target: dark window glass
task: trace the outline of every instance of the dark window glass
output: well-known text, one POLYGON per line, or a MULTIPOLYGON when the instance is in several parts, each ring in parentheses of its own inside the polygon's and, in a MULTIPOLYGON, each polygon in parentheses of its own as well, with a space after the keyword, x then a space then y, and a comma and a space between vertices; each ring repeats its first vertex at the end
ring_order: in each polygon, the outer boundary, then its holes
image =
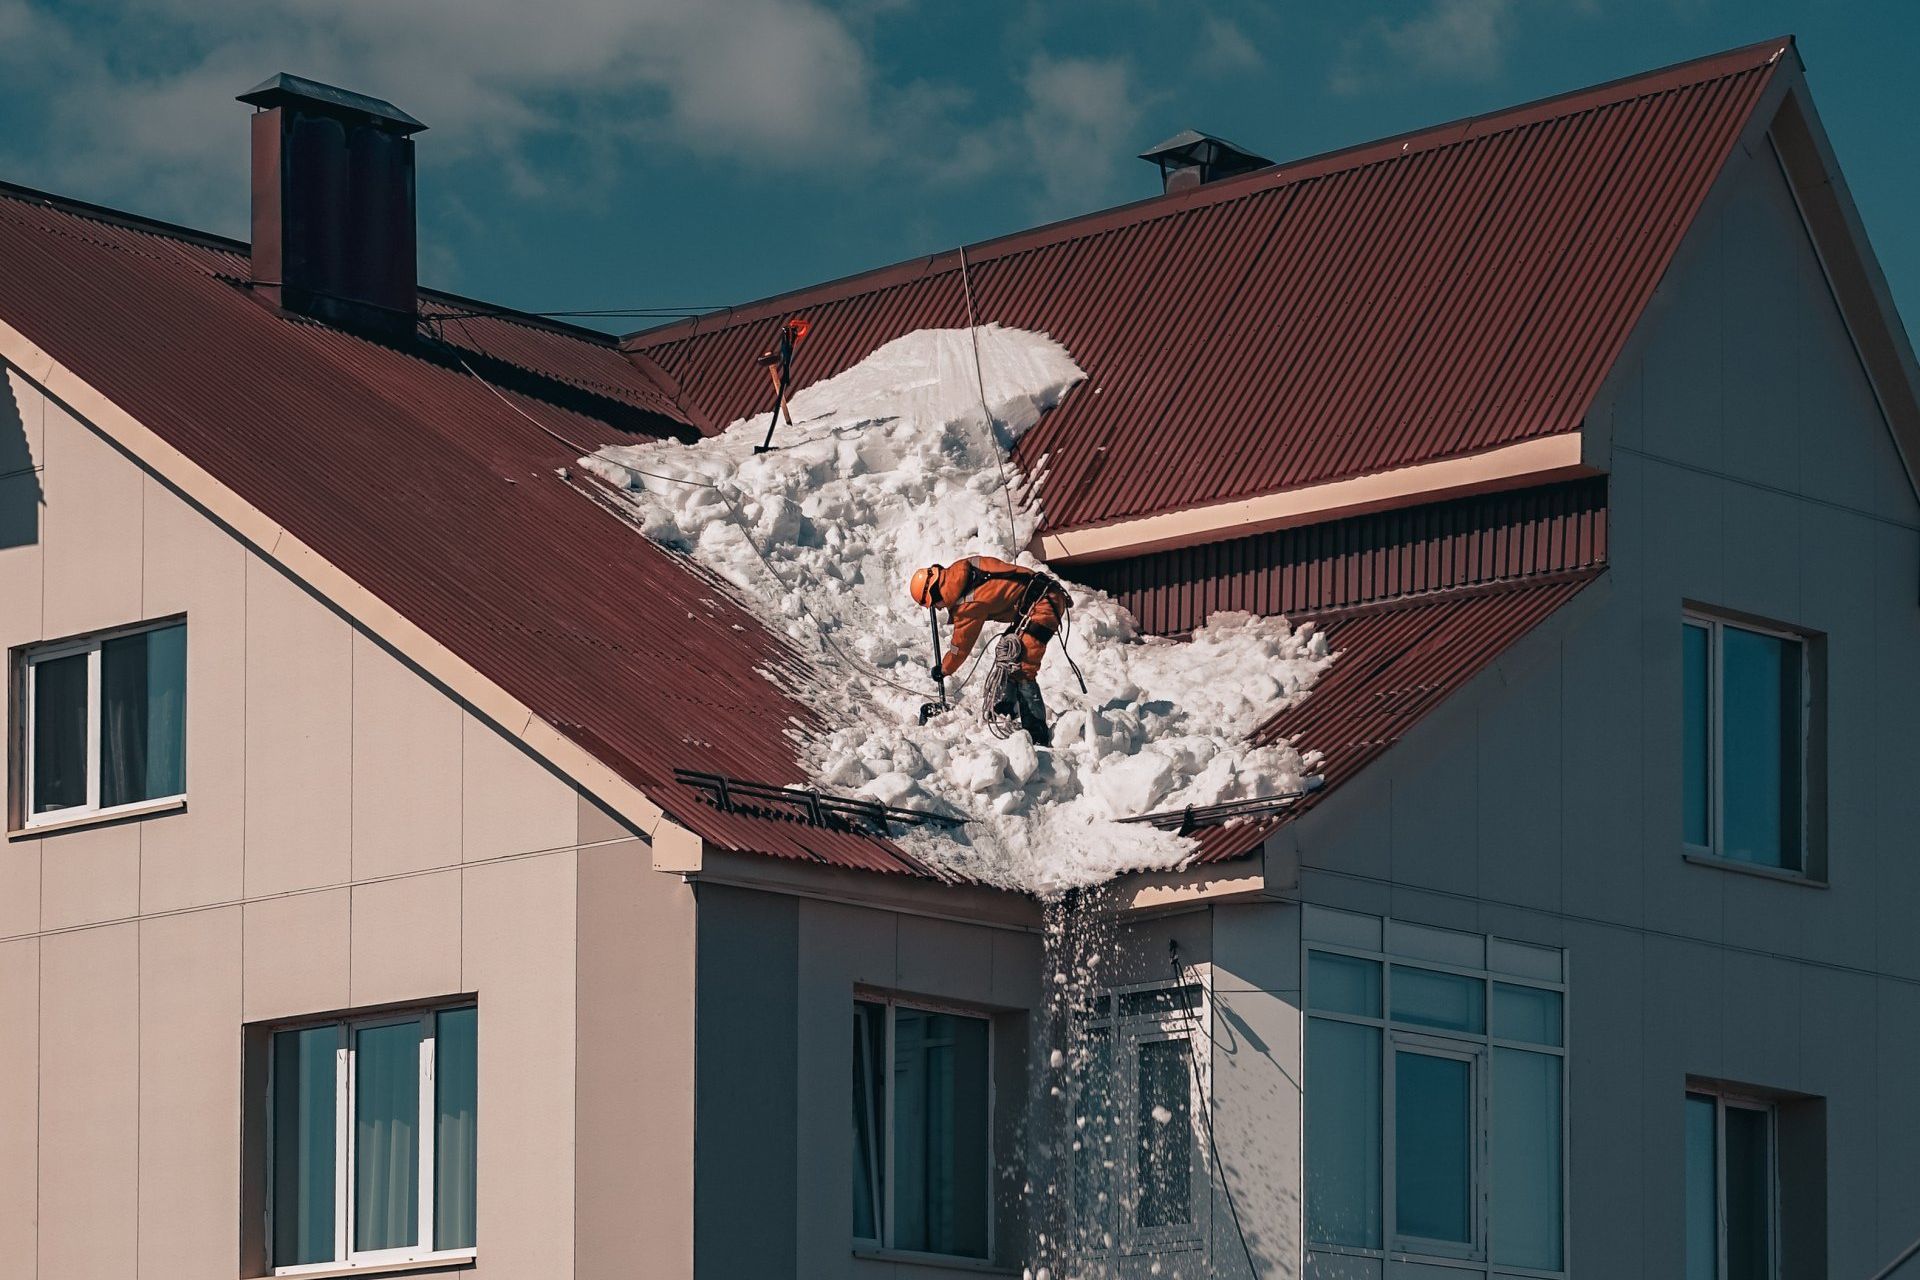
POLYGON ((1317 1018, 1308 1019, 1305 1071, 1305 1137, 1307 1237, 1314 1242, 1377 1248, 1381 1240, 1382 1095, 1380 1030, 1373 1027, 1317 1018))
POLYGON ((1716 1100, 1709 1096, 1688 1094, 1685 1101, 1685 1280, 1718 1280, 1718 1181, 1716 1100))
POLYGON ((1770 1115, 1766 1111, 1728 1105, 1725 1109, 1726 1248, 1727 1280, 1771 1280, 1772 1191, 1770 1136, 1770 1115))
POLYGON ((988 1022, 984 1019, 896 1007, 894 1011, 894 1224, 892 1245, 900 1249, 984 1258, 987 1246, 989 1105, 988 1022))
POLYGON ((1683 624, 1683 837, 1686 843, 1706 847, 1710 842, 1709 817, 1711 810, 1711 655, 1710 630, 1701 626, 1683 624))
POLYGON ((1723 625, 1723 727, 1725 833, 1722 851, 1725 856, 1773 867, 1798 869, 1800 862, 1802 660, 1799 642, 1723 625))
POLYGON ((1458 1059, 1399 1050, 1395 1056, 1396 1086, 1396 1224, 1399 1235, 1467 1244, 1472 1240, 1472 1185, 1474 1116, 1471 1063, 1458 1059))
POLYGON ((85 805, 87 801, 86 755, 87 751, 87 655, 83 653, 36 663, 32 668, 34 683, 33 814, 85 805))
POLYGON ((1190 1222, 1192 1148, 1189 1081, 1189 1045, 1184 1038, 1141 1042, 1138 1047, 1137 1133, 1138 1137, 1138 1196, 1135 1221, 1141 1228, 1158 1228, 1190 1222))
POLYGON ((435 1248, 442 1250, 470 1248, 475 1245, 477 1102, 477 1009, 465 1008, 436 1014, 435 1075, 436 1114, 435 1129, 435 1248))
POLYGON ((1395 1021, 1478 1034, 1485 1030, 1485 984, 1481 979, 1394 964, 1392 971, 1392 1016, 1395 1021))
POLYGON ((354 1158, 354 1249, 372 1251, 415 1245, 418 1240, 418 1125, 420 1117, 419 1023, 413 1022, 363 1028, 356 1033, 354 1158))
POLYGON ((857 1001, 854 1009, 852 1099, 853 1133, 853 1197, 854 1237, 879 1242, 883 1209, 886 1066, 886 1005, 857 1001))
POLYGON ((107 640, 101 646, 100 804, 105 808, 184 793, 185 625, 180 624, 107 640))
POLYGON ((1329 953, 1309 952, 1308 991, 1312 1009, 1378 1018, 1381 1013, 1381 964, 1376 961, 1329 953))
POLYGON ((1114 1196, 1114 1176, 1119 1154, 1114 1145, 1118 1118, 1114 1115, 1112 1037, 1107 1027, 1086 1030, 1078 1070, 1079 1085, 1075 1093, 1073 1151, 1075 1225, 1079 1238, 1068 1243, 1085 1252, 1099 1252, 1111 1246, 1114 1196))
POLYGON ((341 1038, 338 1025, 329 1026, 282 1032, 273 1035, 272 1192, 273 1263, 279 1267, 335 1261, 336 1052, 341 1038))

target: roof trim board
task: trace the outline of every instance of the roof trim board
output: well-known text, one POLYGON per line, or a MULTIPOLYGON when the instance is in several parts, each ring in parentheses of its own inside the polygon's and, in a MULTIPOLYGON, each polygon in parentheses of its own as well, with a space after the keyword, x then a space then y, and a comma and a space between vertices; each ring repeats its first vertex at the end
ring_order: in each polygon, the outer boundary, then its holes
POLYGON ((1374 474, 1108 524, 1044 532, 1035 538, 1039 555, 1052 563, 1088 563, 1240 537, 1399 507, 1565 480, 1599 473, 1584 457, 1583 432, 1577 431, 1528 440, 1473 454, 1461 455, 1374 474))
POLYGON ((657 862, 698 868, 703 843, 697 835, 675 823, 645 794, 390 605, 378 597, 65 366, 6 321, 0 319, 0 361, 12 365, 40 390, 219 524, 408 661, 627 822, 651 842, 657 862))

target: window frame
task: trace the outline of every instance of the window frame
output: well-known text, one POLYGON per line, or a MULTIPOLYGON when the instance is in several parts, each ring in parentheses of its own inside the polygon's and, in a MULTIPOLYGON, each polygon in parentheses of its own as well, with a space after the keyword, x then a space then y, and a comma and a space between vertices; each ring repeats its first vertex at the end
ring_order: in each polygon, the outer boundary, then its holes
MULTIPOLYGON (((880 1004, 885 1008, 885 1039, 882 1061, 889 1074, 881 1136, 882 1189, 878 1239, 850 1234, 854 1254, 878 1254, 909 1261, 917 1259, 974 1266, 987 1266, 997 1255, 995 1179, 997 1175, 997 1147, 999 1108, 997 1069, 998 1031, 993 1016, 987 1011, 932 999, 856 987, 852 1003, 880 1004), (970 1018, 987 1024, 987 1092, 985 1184, 986 1243, 984 1257, 900 1248, 894 1245, 896 1176, 895 1165, 895 1125, 897 1090, 891 1087, 896 1054, 896 1013, 901 1007, 924 1013, 970 1018)), ((850 1128, 849 1144, 855 1139, 850 1128)))
POLYGON ((264 1142, 265 1237, 271 1276, 297 1276, 359 1268, 376 1269, 405 1264, 470 1260, 477 1255, 477 1222, 474 1245, 441 1251, 432 1247, 435 1219, 437 1115, 437 1016, 478 1006, 472 998, 368 1013, 303 1018, 265 1025, 266 1078, 264 1142), (335 1028, 334 1258, 322 1262, 282 1265, 273 1261, 277 1093, 276 1064, 272 1038, 281 1033, 328 1027, 335 1028), (417 1186, 416 1219, 420 1238, 414 1245, 363 1251, 353 1250, 356 1208, 353 1178, 356 1134, 357 1074, 357 1035, 363 1030, 410 1024, 418 1027, 418 1099, 415 1175, 417 1186))
MULTIPOLYGON (((106 643, 139 634, 186 625, 186 615, 182 613, 48 642, 24 646, 15 651, 15 682, 20 729, 13 740, 17 764, 13 772, 19 784, 18 800, 14 808, 14 825, 23 833, 93 820, 105 820, 184 805, 187 791, 103 807, 100 803, 102 776, 100 756, 102 729, 102 653, 106 643), (35 813, 34 792, 37 765, 35 748, 39 693, 34 671, 41 663, 84 654, 87 658, 87 684, 86 803, 35 813)), ((187 741, 190 669, 182 672, 181 738, 183 782, 187 741)))
MULTIPOLYGON (((1209 1227, 1201 1212, 1211 1194, 1212 1164, 1203 1126, 1212 1122, 1200 1109, 1211 1105, 1210 1031, 1207 1024, 1212 1009, 1211 972, 1207 966, 1193 966, 1190 977, 1114 986, 1099 993, 1095 1012, 1084 1007, 1074 1015, 1078 1034, 1104 1028, 1109 1035, 1111 1078, 1108 1093, 1113 1114, 1111 1143, 1118 1163, 1111 1180, 1111 1245, 1104 1249, 1075 1249, 1074 1258, 1115 1258, 1192 1248, 1202 1244, 1209 1227), (1137 1203, 1139 1184, 1138 1151, 1139 1045, 1181 1039, 1188 1045, 1189 1215, 1186 1222, 1142 1228, 1131 1210, 1137 1203), (1185 989, 1196 993, 1191 1006, 1126 1013, 1120 1008, 1124 996, 1185 989)), ((1068 1204, 1075 1203, 1077 1171, 1069 1159, 1063 1176, 1068 1204)), ((1079 1080, 1067 1101, 1066 1116, 1076 1115, 1085 1081, 1079 1080)))
MULTIPOLYGON (((1681 838, 1684 854, 1693 859, 1786 878, 1813 880, 1813 793, 1815 698, 1813 635, 1779 624, 1725 616, 1692 605, 1682 609, 1682 625, 1707 632, 1708 660, 1707 722, 1708 738, 1706 767, 1708 772, 1707 842, 1703 845, 1688 841, 1683 822, 1681 838), (1776 866, 1734 857, 1724 851, 1725 814, 1724 717, 1722 713, 1724 682, 1724 635, 1727 627, 1794 643, 1799 656, 1799 818, 1794 865, 1776 866)), ((1682 708, 1686 697, 1684 659, 1682 665, 1682 708)))
POLYGON ((1768 1210, 1767 1259, 1766 1272, 1770 1280, 1778 1280, 1782 1261, 1782 1207, 1780 1169, 1780 1120, 1778 1104, 1773 1100, 1736 1091, 1724 1091, 1689 1082, 1682 1097, 1696 1097, 1714 1103, 1714 1148, 1716 1251, 1716 1277, 1726 1280, 1728 1267, 1727 1204, 1728 1176, 1727 1169, 1726 1118, 1729 1110, 1757 1112, 1766 1117, 1768 1210))
POLYGON ((1537 1277, 1541 1280, 1560 1280, 1572 1274, 1571 1155, 1571 1072, 1573 1014, 1565 953, 1560 981, 1315 939, 1303 939, 1301 949, 1302 1064, 1313 1019, 1370 1027, 1380 1033, 1380 1248, 1315 1241, 1306 1232, 1304 1108, 1312 1103, 1302 1094, 1302 1246, 1307 1252, 1379 1259, 1393 1258, 1466 1268, 1461 1274, 1537 1277), (1491 1256, 1492 1195, 1493 1057, 1502 1048, 1559 1057, 1561 1074, 1559 1202, 1561 1266, 1554 1270, 1496 1261, 1491 1256), (1475 1242, 1471 1247, 1407 1235, 1399 1230, 1397 1195, 1397 1051, 1404 1046, 1416 1052, 1475 1056, 1473 1083, 1475 1119, 1472 1189, 1475 1242), (1483 983, 1483 1030, 1478 1033, 1397 1021, 1392 1017, 1394 968, 1429 970, 1474 979, 1483 983), (1380 964, 1379 1017, 1314 1007, 1311 989, 1311 955, 1316 952, 1380 964), (1495 1032, 1495 991, 1501 985, 1555 992, 1561 997, 1559 1045, 1499 1036, 1495 1032))

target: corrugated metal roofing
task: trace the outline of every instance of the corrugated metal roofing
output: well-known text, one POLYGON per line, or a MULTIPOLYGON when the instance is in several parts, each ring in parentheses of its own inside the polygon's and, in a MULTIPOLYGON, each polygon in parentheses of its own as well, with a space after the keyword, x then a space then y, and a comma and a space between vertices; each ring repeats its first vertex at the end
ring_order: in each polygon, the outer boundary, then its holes
POLYGON ((1427 714, 1599 575, 1598 568, 1543 579, 1456 590, 1332 614, 1320 618, 1337 658, 1304 698, 1264 726, 1257 736, 1262 741, 1289 740, 1303 751, 1320 751, 1326 785, 1274 819, 1223 826, 1198 833, 1199 863, 1221 862, 1248 854, 1277 828, 1319 804, 1399 740, 1427 714))
POLYGON ((678 380, 682 404, 721 424, 763 407, 765 375, 751 363, 781 317, 804 311, 815 325, 795 364, 802 383, 836 374, 886 341, 918 328, 967 324, 969 288, 976 319, 1047 332, 1067 346, 1090 379, 1022 440, 1016 455, 1031 468, 1045 458, 1047 528, 1079 527, 1292 489, 1574 431, 1791 41, 1777 40, 1546 101, 1264 171, 639 334, 626 340, 678 380))

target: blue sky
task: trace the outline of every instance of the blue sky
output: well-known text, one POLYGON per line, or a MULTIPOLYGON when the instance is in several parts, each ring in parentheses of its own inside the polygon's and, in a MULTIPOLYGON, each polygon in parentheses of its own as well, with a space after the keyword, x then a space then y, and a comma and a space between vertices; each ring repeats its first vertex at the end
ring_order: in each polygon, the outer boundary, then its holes
POLYGON ((1920 6, 1900 0, 1428 0, 1231 4, 1216 0, 848 0, 112 0, 0 0, 0 178, 235 235, 246 234, 246 109, 232 97, 275 71, 288 70, 388 98, 430 124, 418 148, 424 282, 524 308, 696 308, 735 302, 1152 194, 1157 178, 1134 154, 1185 126, 1218 133, 1277 160, 1301 156, 1597 82, 1789 31, 1798 34, 1820 110, 1904 314, 1920 317, 1920 110, 1920 6))

